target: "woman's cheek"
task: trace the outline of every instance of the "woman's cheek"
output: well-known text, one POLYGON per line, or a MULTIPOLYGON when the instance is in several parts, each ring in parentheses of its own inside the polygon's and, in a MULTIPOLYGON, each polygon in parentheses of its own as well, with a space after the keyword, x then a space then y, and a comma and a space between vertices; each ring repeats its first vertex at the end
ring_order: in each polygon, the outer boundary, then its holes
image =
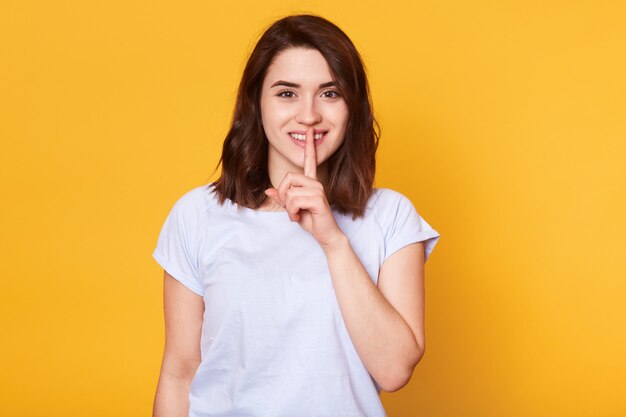
POLYGON ((292 111, 291 107, 289 105, 283 104, 276 104, 273 108, 272 110, 274 114, 275 119, 278 120, 283 120, 287 118, 291 115, 292 111))

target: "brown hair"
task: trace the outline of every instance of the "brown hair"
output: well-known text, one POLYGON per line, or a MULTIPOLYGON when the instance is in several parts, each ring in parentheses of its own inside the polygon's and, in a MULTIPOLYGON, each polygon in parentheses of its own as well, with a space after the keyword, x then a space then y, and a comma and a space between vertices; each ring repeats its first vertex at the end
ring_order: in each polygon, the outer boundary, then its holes
POLYGON ((272 187, 268 171, 268 143, 262 124, 260 104, 260 93, 267 69, 278 54, 286 49, 300 47, 318 50, 327 61, 334 80, 348 108, 348 119, 344 142, 328 160, 328 181, 325 187, 326 195, 332 208, 343 214, 352 214, 353 218, 362 216, 372 191, 375 169, 375 153, 378 146, 379 126, 374 119, 365 69, 359 54, 352 42, 342 30, 324 18, 311 15, 292 15, 276 21, 264 32, 248 59, 239 87, 231 127, 225 139, 221 158, 222 170, 221 176, 214 184, 220 204, 227 198, 242 206, 256 208, 267 202, 269 198, 264 193, 265 189, 272 187))

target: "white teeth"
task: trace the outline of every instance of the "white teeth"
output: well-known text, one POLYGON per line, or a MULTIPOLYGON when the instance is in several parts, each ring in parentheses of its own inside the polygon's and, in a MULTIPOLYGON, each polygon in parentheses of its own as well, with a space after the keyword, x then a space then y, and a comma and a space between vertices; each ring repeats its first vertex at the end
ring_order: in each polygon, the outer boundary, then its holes
MULTIPOLYGON (((290 136, 297 140, 304 141, 306 140, 306 135, 293 133, 290 133, 290 136)), ((324 133, 318 133, 314 135, 314 139, 320 139, 323 137, 324 133)))

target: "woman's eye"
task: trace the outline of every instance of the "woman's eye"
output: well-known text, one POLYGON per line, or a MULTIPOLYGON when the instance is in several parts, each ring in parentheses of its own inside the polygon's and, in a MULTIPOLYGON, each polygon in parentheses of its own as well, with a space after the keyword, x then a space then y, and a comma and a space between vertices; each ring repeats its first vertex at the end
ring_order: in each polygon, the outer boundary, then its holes
POLYGON ((340 96, 338 92, 333 90, 328 90, 330 91, 326 91, 323 93, 322 94, 324 98, 336 98, 340 97, 340 96))
POLYGON ((291 98, 295 97, 295 96, 294 92, 290 91, 283 91, 277 94, 280 97, 287 98, 291 98))

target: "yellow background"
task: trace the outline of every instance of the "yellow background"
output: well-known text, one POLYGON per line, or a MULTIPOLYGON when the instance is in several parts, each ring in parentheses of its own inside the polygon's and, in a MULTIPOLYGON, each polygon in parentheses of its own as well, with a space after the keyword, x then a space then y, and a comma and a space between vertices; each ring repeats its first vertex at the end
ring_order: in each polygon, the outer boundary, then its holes
POLYGON ((262 29, 276 18, 295 11, 315 12, 337 23, 351 36, 368 66, 376 113, 383 129, 376 186, 395 188, 411 198, 420 214, 443 235, 427 265, 427 352, 408 387, 382 397, 390 416, 626 416, 626 304, 626 3, 622 1, 275 1, 51 1, 3 0, 0 6, 0 178, 1 182, 0 253, 2 257, 0 373, 0 415, 5 416, 149 416, 163 349, 162 270, 151 257, 160 228, 176 198, 213 178, 245 59, 262 29))

